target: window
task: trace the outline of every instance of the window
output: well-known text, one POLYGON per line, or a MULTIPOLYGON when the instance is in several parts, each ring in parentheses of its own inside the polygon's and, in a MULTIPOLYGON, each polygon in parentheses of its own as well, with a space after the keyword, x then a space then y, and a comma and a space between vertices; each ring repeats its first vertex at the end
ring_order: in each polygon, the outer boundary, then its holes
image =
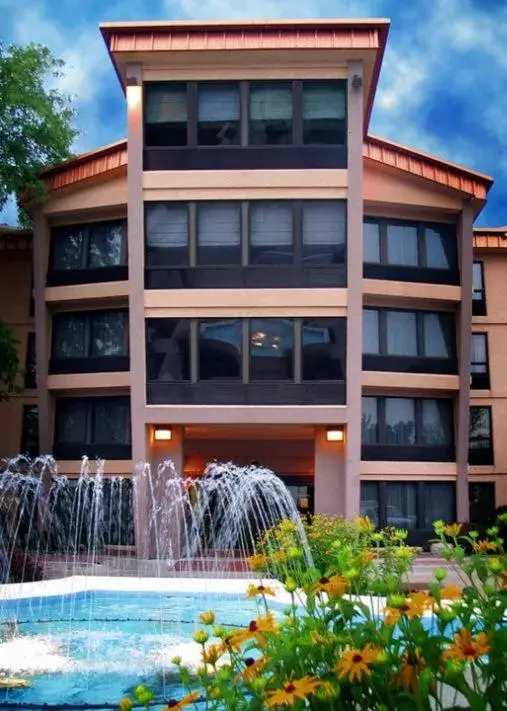
POLYGON ((495 524, 496 519, 495 482, 469 482, 469 496, 470 522, 474 525, 483 525, 487 526, 495 524))
POLYGON ((25 389, 34 389, 37 387, 36 378, 36 349, 35 332, 29 332, 27 336, 26 367, 25 365, 24 385, 25 389))
POLYGON ((280 381, 293 379, 294 357, 294 320, 286 319, 266 318, 268 319, 250 319, 250 375, 252 381, 261 380, 259 381, 269 380, 280 381))
POLYGON ((145 203, 146 237, 146 262, 148 267, 167 266, 177 266, 188 265, 189 261, 188 235, 189 231, 188 205, 184 203, 145 203))
POLYGON ((53 228, 51 237, 50 273, 48 283, 55 285, 73 282, 65 281, 55 281, 55 273, 59 274, 61 279, 65 279, 64 273, 68 273, 68 277, 73 278, 71 273, 83 270, 96 270, 100 279, 125 278, 126 274, 122 271, 118 272, 113 270, 127 265, 127 232, 125 220, 112 220, 112 221, 92 223, 53 228))
POLYGON ((420 544, 433 534, 433 522, 440 519, 447 523, 455 520, 455 500, 456 496, 454 483, 436 483, 424 481, 410 482, 384 482, 362 481, 360 492, 360 507, 361 515, 367 515, 379 528, 389 525, 413 532, 419 530, 428 534, 419 540, 410 535, 408 540, 414 544, 420 544))
POLYGON ((100 311, 64 313, 55 314, 53 320, 51 372, 94 372, 118 370, 129 370, 128 353, 128 314, 126 310, 100 311))
POLYGON ((482 262, 473 262, 473 269, 472 278, 473 284, 472 301, 473 315, 486 315, 486 305, 484 281, 484 268, 482 262))
POLYGON ((241 265, 241 212, 239 203, 225 202, 218 202, 198 204, 197 215, 197 261, 199 265, 241 265))
POLYGON ((365 276, 372 278, 400 279, 423 282, 456 283, 457 271, 457 249, 456 230, 454 226, 411 222, 399 220, 368 217, 364 221, 363 230, 365 276), (421 274, 419 269, 431 270, 421 274), (390 271, 385 268, 390 267, 390 271))
POLYGON ((469 452, 469 464, 474 465, 488 465, 494 463, 492 432, 492 414, 491 407, 479 406, 470 406, 470 413, 469 452))
POLYGON ((365 370, 388 370, 404 372, 442 372, 447 373, 456 372, 455 319, 453 314, 403 310, 398 309, 366 308, 363 312, 363 349, 365 370))
POLYGON ((471 387, 474 389, 489 389, 490 385, 489 375, 488 356, 487 333, 473 333, 471 343, 471 387))
POLYGON ((222 145, 238 145, 240 141, 240 104, 239 85, 235 83, 212 83, 203 83, 198 85, 198 144, 215 146, 222 145))
POLYGON ((20 450, 23 454, 27 454, 31 457, 35 457, 39 455, 39 435, 38 412, 38 407, 35 405, 23 405, 22 416, 22 426, 21 445, 20 450))
POLYGON ((346 121, 346 99, 345 84, 341 82, 330 82, 308 81, 303 83, 303 144, 345 145, 346 121))
POLYGON ((145 83, 145 146, 187 146, 187 87, 185 83, 145 83))
POLYGON ((327 381, 345 380, 344 372, 346 356, 346 325, 344 319, 336 318, 313 318, 302 320, 302 381, 312 381, 316 380, 327 381))
POLYGON ((343 263, 345 259, 345 236, 346 232, 345 215, 345 201, 330 201, 323 200, 303 202, 302 255, 302 262, 309 265, 318 264, 326 264, 343 263))
POLYGON ((59 398, 56 403, 55 424, 55 439, 54 448, 56 456, 74 458, 79 458, 86 454, 90 456, 115 456, 119 458, 130 457, 130 444, 131 440, 130 423, 130 403, 128 397, 120 396, 113 397, 79 398, 59 398))
POLYGON ((250 145, 286 145, 292 143, 292 118, 293 114, 292 101, 292 84, 287 82, 267 82, 263 83, 254 83, 250 85, 249 141, 250 145))
POLYGON ((190 381, 190 321, 186 319, 161 319, 155 318, 146 320, 147 360, 148 381, 168 382, 190 381))
POLYGON ((242 323, 240 319, 208 319, 199 321, 199 380, 242 380, 242 323))
POLYGON ((362 412, 362 433, 363 459, 369 460, 416 461, 452 461, 454 456, 454 445, 453 400, 442 398, 373 397, 363 397, 362 412))
POLYGON ((288 264, 293 263, 294 257, 293 234, 293 207, 290 201, 279 202, 271 201, 255 201, 250 204, 250 264, 288 264))

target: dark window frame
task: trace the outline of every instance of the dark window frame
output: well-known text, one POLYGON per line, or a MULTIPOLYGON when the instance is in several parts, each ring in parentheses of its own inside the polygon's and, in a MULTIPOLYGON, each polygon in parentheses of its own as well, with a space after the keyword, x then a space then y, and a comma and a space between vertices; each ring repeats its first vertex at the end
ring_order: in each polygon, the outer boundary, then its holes
POLYGON ((379 353, 363 353, 362 357, 363 365, 363 370, 378 371, 448 374, 454 374, 458 372, 455 316, 454 312, 442 311, 435 311, 386 307, 364 306, 363 311, 363 320, 365 311, 376 313, 379 338, 379 353), (413 355, 397 355, 388 353, 388 312, 409 313, 415 315, 417 353, 413 355), (452 323, 452 351, 449 357, 426 355, 425 350, 425 331, 424 321, 427 314, 444 317, 444 326, 446 331, 452 323))
POLYGON ((30 330, 27 335, 25 366, 24 379, 24 389, 37 389, 36 370, 36 333, 30 330))
POLYGON ((470 405, 470 425, 469 440, 468 463, 473 466, 481 466, 494 465, 494 447, 493 424, 493 410, 492 406, 480 406, 470 405), (472 437, 471 430, 472 411, 483 410, 487 412, 489 431, 489 436, 476 436, 472 437), (481 441, 485 442, 487 446, 482 447, 470 447, 471 441, 481 441))
POLYGON ((88 311, 59 312, 54 314, 52 318, 51 339, 51 356, 49 366, 49 373, 54 374, 79 373, 114 372, 124 372, 130 370, 129 325, 128 310, 124 308, 114 308, 88 311), (97 356, 92 354, 94 320, 111 313, 115 314, 120 313, 124 315, 124 331, 123 335, 124 351, 121 355, 103 355, 97 356), (70 317, 81 318, 85 321, 84 329, 85 331, 84 340, 86 352, 84 356, 63 358, 55 357, 55 347, 58 336, 58 322, 70 317))
POLYGON ((480 336, 484 338, 485 352, 485 361, 475 361, 471 360, 471 369, 475 366, 485 366, 485 372, 474 372, 471 370, 471 378, 470 385, 471 389, 490 389, 489 346, 488 332, 484 332, 472 331, 472 341, 474 336, 480 336))
POLYGON ((51 231, 48 269, 46 282, 48 286, 59 286, 83 283, 94 283, 124 280, 128 279, 128 227, 126 218, 112 218, 105 220, 54 226, 51 231), (120 263, 116 265, 111 265, 99 267, 90 265, 90 237, 94 228, 102 227, 109 224, 121 224, 123 228, 123 237, 121 246, 120 263), (79 229, 83 231, 83 241, 80 258, 80 267, 76 269, 59 269, 55 268, 56 243, 59 237, 66 232, 79 229))
POLYGON ((116 395, 112 396, 82 397, 64 397, 56 399, 53 451, 56 457, 63 459, 80 459, 87 454, 91 457, 100 457, 120 459, 130 459, 132 450, 131 412, 130 407, 130 397, 126 395, 116 395), (126 426, 126 436, 124 443, 103 443, 94 441, 94 425, 96 414, 96 406, 106 403, 126 406, 127 419, 126 426), (61 425, 59 419, 62 415, 59 409, 61 404, 70 401, 81 404, 85 411, 85 438, 83 442, 60 442, 61 425))
POLYGON ((40 454, 39 436, 38 417, 38 405, 24 404, 22 407, 22 420, 21 435, 20 452, 28 455, 33 458, 40 454), (29 433, 29 414, 35 414, 37 425, 37 445, 32 446, 29 441, 33 433, 29 433))
POLYGON ((363 399, 372 399, 376 401, 377 418, 376 442, 361 444, 361 458, 365 461, 435 461, 440 462, 455 461, 455 437, 454 402, 452 398, 446 397, 409 397, 393 395, 387 396, 368 395, 363 395, 363 399), (386 400, 392 398, 412 401, 414 409, 415 440, 413 444, 404 443, 400 444, 394 444, 387 441, 386 410, 386 400), (450 412, 448 413, 451 438, 450 442, 438 445, 425 443, 423 437, 423 405, 424 401, 446 402, 450 412))
POLYGON ((486 299, 485 276, 484 264, 483 260, 474 260, 473 265, 480 265, 481 280, 482 284, 481 288, 475 287, 472 283, 472 314, 476 316, 483 316, 487 315, 487 303, 486 299), (475 294, 479 294, 479 298, 474 298, 475 294))
POLYGON ((379 232, 379 262, 363 262, 363 276, 367 278, 406 281, 421 283, 459 284, 460 278, 458 256, 458 244, 456 232, 456 225, 448 223, 414 221, 403 219, 377 217, 373 215, 365 215, 363 224, 373 224, 378 226, 379 232), (417 243, 418 265, 391 264, 388 260, 388 229, 389 225, 396 226, 415 227, 417 231, 417 243), (452 257, 452 263, 450 267, 436 267, 427 265, 426 229, 448 230, 450 235, 446 238, 451 240, 451 230, 453 234, 454 246, 452 257))
POLYGON ((378 508, 378 527, 383 528, 387 526, 387 502, 388 500, 387 493, 389 485, 415 485, 417 488, 416 499, 417 521, 417 527, 409 529, 409 540, 413 543, 418 541, 414 540, 414 535, 423 535, 421 541, 433 534, 433 529, 425 526, 426 516, 426 486, 444 486, 448 488, 452 488, 454 494, 453 498, 454 508, 449 523, 455 520, 457 508, 456 491, 456 486, 455 482, 443 482, 439 481, 433 482, 417 480, 413 481, 396 482, 392 482, 368 480, 362 480, 360 485, 367 484, 377 486, 377 493, 376 500, 378 508))

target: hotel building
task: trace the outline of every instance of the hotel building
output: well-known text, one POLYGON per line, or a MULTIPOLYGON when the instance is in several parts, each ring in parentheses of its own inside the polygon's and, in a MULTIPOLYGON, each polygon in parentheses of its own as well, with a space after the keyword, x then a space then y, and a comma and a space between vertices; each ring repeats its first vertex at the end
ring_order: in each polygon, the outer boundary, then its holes
MULTIPOLYGON (((493 180, 488 176, 367 133, 389 27, 387 19, 196 23, 192 22, 108 23, 100 27, 115 71, 126 95, 128 138, 45 170, 48 198, 43 206, 27 206, 34 215, 33 252, 31 237, 18 229, 0 234, 1 316, 16 329, 27 368, 24 393, 2 406, 1 454, 37 450, 37 405, 39 452, 53 452, 63 473, 76 477, 83 456, 107 458, 106 475, 131 474, 137 462, 172 459, 180 473, 197 478, 211 459, 266 465, 285 481, 302 510, 341 514, 367 513, 379 523, 408 527, 414 536, 428 536, 434 518, 486 521, 507 498, 507 448, 499 432, 507 401, 507 377, 501 361, 507 350, 507 312, 502 303, 504 230, 472 229, 493 180), (37 391, 33 380, 36 342, 37 391), (30 265, 33 257, 33 300, 30 265)), ((140 485, 135 503, 136 545, 145 554, 146 494, 140 485)))

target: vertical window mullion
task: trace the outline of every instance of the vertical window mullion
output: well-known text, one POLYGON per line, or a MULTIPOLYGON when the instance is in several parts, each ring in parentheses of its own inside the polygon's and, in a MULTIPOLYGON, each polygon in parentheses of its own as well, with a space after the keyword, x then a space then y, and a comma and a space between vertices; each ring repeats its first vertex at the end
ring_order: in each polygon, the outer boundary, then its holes
POLYGON ((294 200, 292 204, 293 224, 293 245, 294 263, 299 266, 302 264, 302 232, 303 210, 302 200, 294 200))
POLYGON ((242 380, 244 384, 248 384, 250 381, 250 320, 246 318, 241 320, 242 328, 242 380))
POLYGON ((198 121, 197 116, 197 82, 188 82, 187 87, 187 145, 194 148, 197 147, 198 121))
POLYGON ((189 266, 194 268, 197 264, 197 203, 193 201, 187 204, 188 214, 188 234, 187 234, 189 258, 189 266))
POLYGON ((249 82, 243 81, 239 83, 240 97, 240 145, 244 147, 249 144, 249 100, 249 82))
POLYGON ((385 397, 377 397, 377 412, 378 434, 378 444, 387 444, 386 420, 386 416, 385 397))
POLYGON ((292 140, 294 145, 302 145, 303 141, 303 85, 301 80, 295 80, 292 85, 292 104, 293 108, 292 123, 293 133, 292 140))
POLYGON ((191 319, 190 322, 190 375, 190 383, 197 383, 199 379, 199 325, 197 319, 191 319))
POLYGON ((294 383, 302 383, 302 318, 295 318, 293 321, 293 341, 294 345, 293 349, 294 357, 294 383))
POLYGON ((241 206, 241 262, 242 266, 248 266, 249 262, 249 254, 250 228, 249 205, 248 201, 242 201, 241 206))

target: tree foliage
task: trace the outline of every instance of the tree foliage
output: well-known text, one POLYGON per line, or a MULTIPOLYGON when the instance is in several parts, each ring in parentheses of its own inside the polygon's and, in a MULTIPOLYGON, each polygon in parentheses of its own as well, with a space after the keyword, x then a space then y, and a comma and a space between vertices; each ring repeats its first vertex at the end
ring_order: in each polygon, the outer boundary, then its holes
POLYGON ((63 62, 53 57, 49 49, 41 45, 31 44, 20 46, 13 44, 5 45, 0 42, 0 209, 4 206, 8 197, 13 194, 19 198, 23 192, 40 200, 45 196, 44 186, 37 176, 43 168, 66 159, 70 156, 70 147, 77 133, 72 126, 73 112, 70 97, 59 90, 56 85, 63 72, 63 62))
POLYGON ((4 321, 0 319, 0 401, 8 399, 8 397, 19 390, 16 384, 16 378, 20 371, 20 367, 18 353, 18 343, 12 331, 4 321))

